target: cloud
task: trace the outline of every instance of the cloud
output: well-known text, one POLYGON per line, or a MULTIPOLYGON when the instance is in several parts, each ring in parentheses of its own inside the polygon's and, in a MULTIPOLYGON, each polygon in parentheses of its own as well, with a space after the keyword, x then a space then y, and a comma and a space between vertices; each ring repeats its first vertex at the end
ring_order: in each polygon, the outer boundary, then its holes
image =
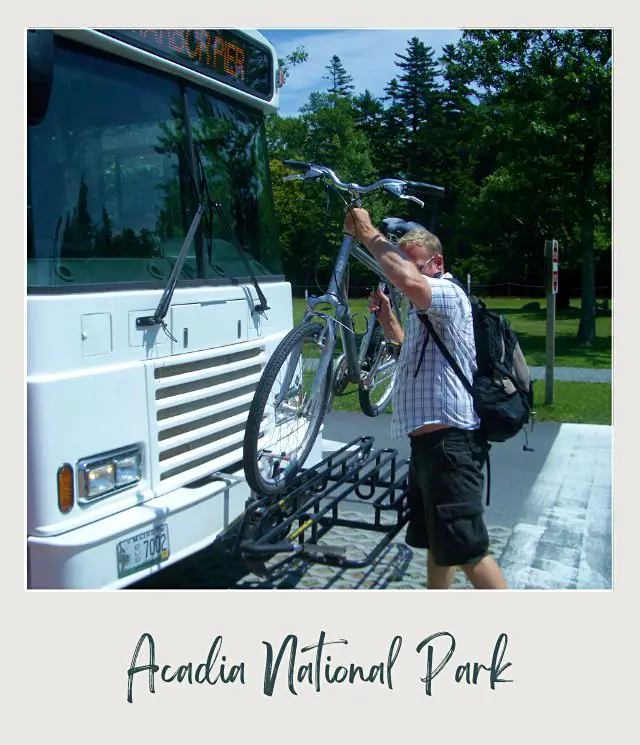
POLYGON ((458 42, 462 35, 461 29, 409 29, 330 29, 321 31, 302 29, 283 30, 273 29, 259 29, 276 48, 279 57, 285 57, 298 46, 303 46, 308 53, 308 61, 293 68, 280 97, 281 115, 288 116, 296 114, 300 106, 304 104, 312 91, 322 91, 328 89, 328 81, 323 79, 331 57, 337 55, 348 73, 352 76, 356 94, 368 89, 378 97, 384 95, 384 88, 400 71, 395 63, 398 59, 396 53, 405 54, 409 40, 414 36, 433 48, 437 57, 445 44, 458 42))

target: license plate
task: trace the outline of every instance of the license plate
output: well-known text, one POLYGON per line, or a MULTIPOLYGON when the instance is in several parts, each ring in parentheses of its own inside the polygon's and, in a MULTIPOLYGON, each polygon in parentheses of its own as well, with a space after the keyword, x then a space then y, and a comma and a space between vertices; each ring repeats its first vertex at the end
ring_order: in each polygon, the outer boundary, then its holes
POLYGON ((168 558, 170 554, 169 547, 169 537, 168 526, 164 524, 120 542, 117 546, 118 573, 120 578, 127 576, 147 567, 160 563, 168 558))

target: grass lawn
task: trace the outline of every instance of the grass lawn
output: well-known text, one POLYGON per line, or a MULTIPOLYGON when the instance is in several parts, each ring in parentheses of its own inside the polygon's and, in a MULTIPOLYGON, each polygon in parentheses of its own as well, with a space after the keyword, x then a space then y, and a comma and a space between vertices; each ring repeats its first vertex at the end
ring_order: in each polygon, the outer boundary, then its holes
MULTIPOLYGON (((596 311, 596 339, 593 345, 588 347, 579 344, 576 339, 580 318, 580 299, 573 299, 568 310, 556 310, 556 335, 555 366, 599 368, 611 368, 612 330, 612 320, 611 311, 596 311)), ((492 298, 487 300, 487 305, 507 318, 518 336, 521 346, 530 366, 544 366, 546 362, 546 300, 532 301, 540 303, 540 310, 522 310, 523 306, 532 300, 512 298, 492 298)))
MULTIPOLYGON (((554 381, 553 405, 545 405, 545 380, 534 381, 534 399, 535 421, 554 421, 571 423, 611 425, 612 415, 612 388, 610 384, 554 381)), ((333 399, 332 410, 360 412, 357 388, 351 385, 344 394, 333 399)), ((390 405, 387 412, 391 412, 390 405)))
MULTIPOLYGON (((554 381, 554 405, 544 405, 545 391, 545 381, 541 380, 534 383, 534 398, 537 421, 556 421, 578 423, 611 424, 612 406, 612 388, 610 384, 554 381)), ((556 312, 556 366, 611 368, 611 312, 598 311, 596 322, 597 339, 591 347, 585 347, 578 344, 575 337, 578 329, 580 316, 580 299, 573 299, 568 310, 556 312)), ((488 306, 504 315, 512 324, 530 366, 544 366, 546 361, 546 300, 538 300, 540 310, 522 310, 523 306, 533 301, 525 298, 491 298, 487 300, 488 306)), ((360 411, 356 386, 350 386, 343 396, 334 398, 333 409, 344 411, 360 411)), ((352 313, 367 313, 366 299, 354 299, 351 303, 352 313)), ((297 323, 302 316, 305 306, 304 299, 294 299, 294 318, 297 323)), ((365 327, 361 319, 357 322, 356 330, 361 332, 365 327)))
POLYGON ((610 425, 612 421, 612 385, 605 383, 591 383, 554 381, 553 399, 554 403, 550 405, 544 404, 545 396, 545 380, 536 380, 534 384, 534 409, 536 413, 535 420, 540 421, 555 421, 586 424, 603 424, 610 425))
MULTIPOLYGON (((611 312, 598 311, 596 319, 596 341, 591 347, 580 346, 576 339, 580 318, 580 299, 572 299, 569 310, 560 310, 556 312, 556 339, 555 362, 556 366, 599 368, 611 368, 612 328, 611 312)), ((546 362, 546 300, 531 301, 525 298, 490 298, 485 301, 489 307, 505 316, 511 323, 530 366, 544 366, 546 362), (522 307, 531 302, 538 302, 541 310, 522 310, 522 307)), ((366 299, 359 298, 350 301, 351 312, 367 314, 367 306, 366 299)), ((294 299, 294 322, 298 323, 304 312, 306 302, 302 299, 294 299)), ((356 319, 356 331, 362 332, 364 328, 364 320, 356 319)))

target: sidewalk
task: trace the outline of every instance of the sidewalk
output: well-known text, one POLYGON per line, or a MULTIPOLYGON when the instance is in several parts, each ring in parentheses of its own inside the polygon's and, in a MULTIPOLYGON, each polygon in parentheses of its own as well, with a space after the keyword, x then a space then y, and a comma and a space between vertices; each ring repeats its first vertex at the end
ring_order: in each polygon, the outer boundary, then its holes
MULTIPOLYGON (((510 441, 496 446, 492 452, 492 499, 486 515, 491 551, 503 568, 511 590, 607 590, 612 588, 612 427, 601 425, 542 423, 538 424, 534 452, 523 453, 519 442, 510 441)), ((263 566, 248 565, 238 556, 230 556, 219 542, 137 585, 154 589, 393 589, 402 590, 425 589, 426 551, 407 547, 403 530, 376 558, 373 563, 358 569, 344 569, 280 555, 267 560, 263 566)), ((339 514, 345 523, 334 528, 321 543, 342 546, 351 559, 364 559, 375 547, 380 536, 374 531, 351 527, 346 523, 360 521, 371 511, 369 502, 349 496, 339 514)), ((364 429, 364 415, 338 411, 330 415, 329 434, 341 440, 324 439, 324 451, 335 450, 364 429)), ((390 443, 388 439, 389 422, 366 418, 367 429, 376 435, 378 449, 390 443)), ((452 589, 468 589, 472 587, 463 573, 458 571, 452 589)), ((401 457, 408 456, 408 443, 396 441, 401 457)))
POLYGON ((511 589, 612 589, 612 427, 599 425, 563 424, 533 487, 523 505, 520 518, 513 530, 499 560, 511 589))
MULTIPOLYGON (((585 382, 589 382, 612 383, 612 369, 586 368, 559 367, 554 367, 554 381, 585 382)), ((546 376, 546 368, 543 366, 531 366, 530 371, 533 380, 544 380, 546 376)))

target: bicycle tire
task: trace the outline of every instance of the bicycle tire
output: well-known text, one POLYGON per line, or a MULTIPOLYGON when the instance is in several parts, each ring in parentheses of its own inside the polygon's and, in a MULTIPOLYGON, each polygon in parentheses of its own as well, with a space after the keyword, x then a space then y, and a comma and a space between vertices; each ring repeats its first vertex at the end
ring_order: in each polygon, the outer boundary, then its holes
MULTIPOLYGON (((359 401, 361 409, 366 416, 375 417, 384 412, 390 404, 393 392, 393 377, 391 377, 388 386, 384 391, 382 398, 376 402, 371 391, 366 389, 360 383, 359 392, 359 401)), ((380 324, 376 320, 376 326, 374 330, 367 354, 367 358, 372 361, 376 358, 380 346, 384 341, 384 333, 380 324)))
MULTIPOLYGON (((332 375, 332 362, 330 358, 327 374, 322 377, 316 398, 312 400, 312 407, 307 431, 294 458, 274 476, 265 475, 264 469, 265 465, 264 460, 277 460, 291 457, 290 453, 279 453, 275 455, 266 448, 260 447, 260 439, 265 413, 273 387, 277 383, 278 375, 286 366, 289 356, 307 340, 316 340, 323 330, 323 324, 309 322, 293 329, 285 336, 276 348, 265 367, 255 392, 248 416, 243 445, 243 462, 247 483, 254 492, 262 496, 270 496, 281 494, 295 477, 304 464, 315 442, 329 404, 332 375)), ((317 377, 317 368, 307 382, 313 385, 317 377)), ((304 365, 301 364, 302 383, 304 385, 304 365)), ((325 350, 323 354, 332 354, 333 350, 325 350)), ((277 422, 277 412, 274 411, 273 420, 277 422)))

